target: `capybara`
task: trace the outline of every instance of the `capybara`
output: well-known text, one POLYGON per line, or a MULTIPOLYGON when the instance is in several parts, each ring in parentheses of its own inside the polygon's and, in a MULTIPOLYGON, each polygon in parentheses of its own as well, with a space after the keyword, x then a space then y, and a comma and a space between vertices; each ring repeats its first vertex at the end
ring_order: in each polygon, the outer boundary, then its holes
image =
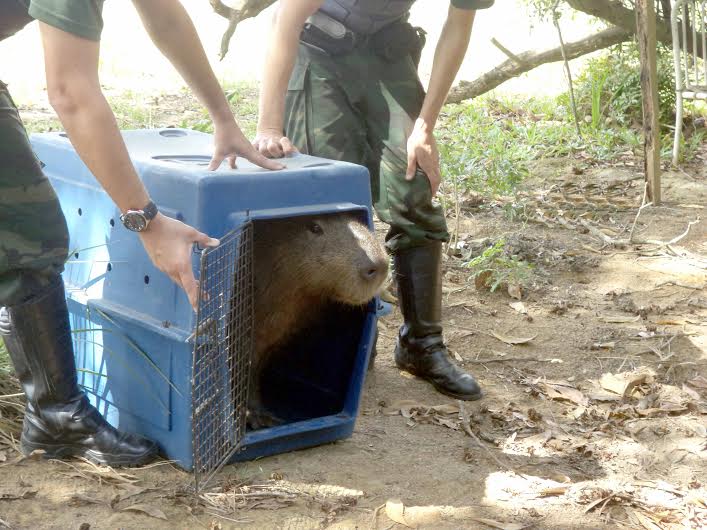
POLYGON ((314 322, 328 303, 333 302, 354 306, 360 306, 370 301, 377 293, 387 276, 388 266, 387 254, 372 232, 352 212, 326 215, 298 217, 256 222, 254 226, 254 309, 255 341, 248 402, 248 423, 252 430, 281 423, 263 407, 260 380, 261 370, 271 353, 288 339, 314 322))

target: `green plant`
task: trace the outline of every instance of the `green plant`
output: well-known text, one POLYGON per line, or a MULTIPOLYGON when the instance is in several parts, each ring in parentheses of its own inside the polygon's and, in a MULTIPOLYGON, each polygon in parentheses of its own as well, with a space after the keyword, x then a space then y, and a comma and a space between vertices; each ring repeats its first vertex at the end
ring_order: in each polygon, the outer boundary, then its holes
POLYGON ((592 126, 595 130, 600 126, 602 115, 601 102, 601 98, 608 74, 607 72, 602 72, 596 77, 592 77, 591 84, 591 108, 592 126))
MULTIPOLYGON (((633 125, 642 121, 642 101, 640 79, 640 61, 638 49, 635 41, 616 45, 604 51, 595 58, 589 60, 584 69, 576 79, 575 92, 579 113, 592 116, 592 124, 595 128, 601 118, 608 118, 621 125, 633 125)), ((671 49, 659 43, 657 58, 658 88, 661 124, 666 125, 672 123, 675 108, 674 69, 671 49)), ((565 95, 559 99, 562 104, 569 106, 569 98, 565 95)))
POLYGON ((501 285, 528 287, 533 280, 533 265, 521 260, 516 256, 508 256, 506 249, 506 242, 505 238, 501 238, 477 256, 464 264, 472 271, 472 276, 475 280, 479 280, 493 292, 501 285))

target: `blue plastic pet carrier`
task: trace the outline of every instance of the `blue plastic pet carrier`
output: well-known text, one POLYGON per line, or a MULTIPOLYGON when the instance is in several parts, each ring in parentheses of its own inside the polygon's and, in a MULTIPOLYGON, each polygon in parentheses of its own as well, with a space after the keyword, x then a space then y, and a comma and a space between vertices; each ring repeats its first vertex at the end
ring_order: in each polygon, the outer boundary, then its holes
POLYGON ((363 309, 335 309, 313 328, 287 345, 298 355, 283 356, 264 373, 265 404, 287 424, 255 431, 246 431, 244 414, 253 325, 252 274, 257 264, 252 263, 253 226, 275 218, 356 211, 372 227, 369 173, 361 166, 300 155, 285 160, 286 170, 270 172, 239 159, 239 169, 207 170, 213 143, 212 135, 181 129, 125 131, 123 135, 133 162, 151 196, 162 212, 222 240, 221 247, 203 252, 195 248, 193 266, 205 294, 196 314, 183 291, 152 265, 137 235, 122 227, 117 208, 85 166, 63 133, 34 134, 31 142, 60 199, 69 227, 72 253, 64 271, 79 379, 92 401, 114 427, 148 436, 162 446, 165 456, 203 480, 227 462, 254 458, 321 444, 352 435, 376 324, 375 302, 363 309))

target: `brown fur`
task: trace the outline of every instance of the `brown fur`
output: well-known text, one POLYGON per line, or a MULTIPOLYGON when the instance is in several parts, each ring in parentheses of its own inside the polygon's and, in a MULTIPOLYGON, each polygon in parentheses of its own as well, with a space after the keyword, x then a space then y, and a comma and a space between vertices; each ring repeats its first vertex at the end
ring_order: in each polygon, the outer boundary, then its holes
MULTIPOLYGON (((325 302, 334 301, 355 306, 365 304, 376 295, 386 277, 388 265, 386 253, 371 231, 351 214, 338 214, 314 217, 299 217, 256 223, 254 238, 255 290, 255 346, 249 402, 249 413, 253 426, 259 422, 256 418, 262 410, 260 388, 257 376, 269 354, 292 335, 308 326, 315 319, 325 302), (369 272, 369 277, 363 277, 362 271, 369 272)), ((268 423, 266 415, 260 419, 268 423)))

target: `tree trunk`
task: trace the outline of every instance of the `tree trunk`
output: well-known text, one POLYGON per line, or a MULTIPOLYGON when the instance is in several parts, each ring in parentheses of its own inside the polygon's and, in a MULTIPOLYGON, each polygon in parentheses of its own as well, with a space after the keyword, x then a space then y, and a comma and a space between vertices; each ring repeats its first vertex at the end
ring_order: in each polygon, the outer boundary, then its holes
POLYGON ((642 93, 643 124, 644 140, 644 172, 647 185, 647 195, 655 207, 661 203, 660 164, 660 126, 658 118, 659 110, 656 49, 656 24, 653 0, 636 0, 637 37, 641 60, 641 70, 640 77, 642 93))
MULTIPOLYGON (((540 52, 528 51, 517 55, 471 82, 461 81, 459 85, 451 90, 446 103, 457 103, 467 99, 474 98, 491 90, 508 80, 531 70, 543 64, 562 60, 562 49, 559 47, 540 52)), ((627 40, 631 37, 631 33, 620 28, 615 27, 607 29, 578 41, 565 44, 565 50, 568 61, 587 54, 627 40)))

